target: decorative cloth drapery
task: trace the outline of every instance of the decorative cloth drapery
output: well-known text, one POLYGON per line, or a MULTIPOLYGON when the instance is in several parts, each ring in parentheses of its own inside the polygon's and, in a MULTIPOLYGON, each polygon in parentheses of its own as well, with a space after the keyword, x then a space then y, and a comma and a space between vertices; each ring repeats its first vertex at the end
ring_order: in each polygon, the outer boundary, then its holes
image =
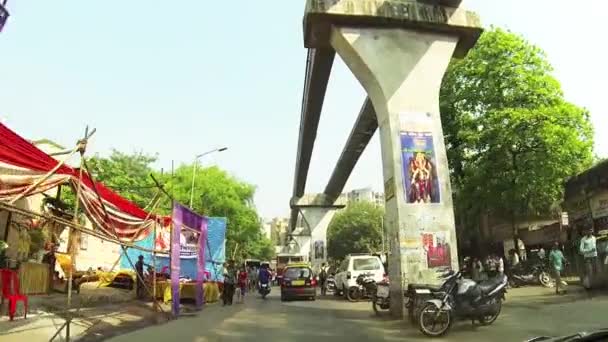
MULTIPOLYGON (((139 241, 151 233, 151 229, 156 221, 162 225, 169 225, 172 218, 153 215, 148 213, 133 203, 114 192, 99 182, 94 182, 88 173, 83 170, 81 180, 79 171, 67 165, 62 165, 50 176, 29 192, 28 196, 46 191, 61 184, 71 184, 75 189, 79 183, 82 187, 79 198, 85 213, 92 222, 108 236, 115 237, 114 229, 119 240, 126 241, 139 241), (106 209, 107 217, 103 210, 102 202, 106 209)), ((0 123, 0 201, 9 201, 42 179, 59 164, 59 162, 5 126, 0 123)))

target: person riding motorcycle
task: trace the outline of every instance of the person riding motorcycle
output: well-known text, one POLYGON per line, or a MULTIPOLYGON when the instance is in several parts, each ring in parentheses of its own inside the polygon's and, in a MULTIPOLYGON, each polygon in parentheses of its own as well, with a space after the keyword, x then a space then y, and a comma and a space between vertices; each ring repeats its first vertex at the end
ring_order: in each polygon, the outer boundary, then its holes
POLYGON ((264 265, 260 268, 258 276, 258 280, 260 284, 266 284, 270 283, 271 277, 272 279, 272 275, 267 265, 264 265))

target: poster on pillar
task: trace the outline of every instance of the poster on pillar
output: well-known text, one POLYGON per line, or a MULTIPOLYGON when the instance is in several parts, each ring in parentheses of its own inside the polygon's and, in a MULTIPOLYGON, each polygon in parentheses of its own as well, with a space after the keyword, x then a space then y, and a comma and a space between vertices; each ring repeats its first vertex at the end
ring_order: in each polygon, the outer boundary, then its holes
POLYGON ((421 236, 423 246, 426 256, 428 268, 446 267, 451 268, 451 250, 449 242, 449 232, 424 232, 421 236))
POLYGON ((314 259, 317 260, 324 260, 325 258, 325 245, 324 241, 320 240, 318 240, 314 242, 314 259))
POLYGON ((440 191, 440 183, 436 168, 437 162, 434 144, 434 139, 432 131, 432 119, 430 114, 426 113, 402 113, 400 116, 400 137, 402 161, 402 168, 405 196, 406 202, 412 204, 431 203, 435 204, 440 203, 441 198, 440 191))

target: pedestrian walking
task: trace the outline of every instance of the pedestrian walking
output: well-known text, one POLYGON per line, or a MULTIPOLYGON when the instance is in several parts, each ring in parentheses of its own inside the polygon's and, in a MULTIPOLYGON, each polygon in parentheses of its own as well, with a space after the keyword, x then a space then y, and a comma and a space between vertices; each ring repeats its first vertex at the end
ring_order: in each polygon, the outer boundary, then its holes
POLYGON ((324 296, 326 295, 326 283, 328 276, 328 268, 326 264, 327 263, 322 263, 319 274, 319 281, 321 288, 321 295, 324 296))
POLYGON ((236 277, 236 272, 234 268, 234 264, 232 260, 225 265, 223 275, 224 273, 224 286, 222 295, 223 301, 223 306, 228 305, 232 305, 235 287, 236 277))
POLYGON ((245 266, 242 266, 241 269, 238 274, 238 285, 237 292, 239 293, 237 297, 237 303, 244 303, 246 294, 249 286, 249 282, 248 273, 246 270, 245 266))
POLYGON ((583 284, 585 288, 589 289, 593 286, 597 260, 598 252, 597 254, 596 239, 593 233, 593 229, 588 229, 585 236, 581 239, 579 247, 579 252, 583 255, 585 268, 585 273, 583 281, 583 284))
POLYGON ((559 247, 559 242, 556 241, 553 246, 551 251, 549 254, 549 260, 551 264, 554 275, 555 280, 556 294, 560 294, 559 293, 560 286, 562 286, 561 273, 563 270, 565 264, 567 264, 567 261, 559 247))
POLYGON ((143 282, 145 278, 144 277, 144 266, 148 266, 144 263, 144 257, 141 255, 139 255, 138 260, 135 265, 136 273, 137 273, 136 286, 136 295, 137 299, 143 299, 144 297, 144 292, 145 286, 143 282))

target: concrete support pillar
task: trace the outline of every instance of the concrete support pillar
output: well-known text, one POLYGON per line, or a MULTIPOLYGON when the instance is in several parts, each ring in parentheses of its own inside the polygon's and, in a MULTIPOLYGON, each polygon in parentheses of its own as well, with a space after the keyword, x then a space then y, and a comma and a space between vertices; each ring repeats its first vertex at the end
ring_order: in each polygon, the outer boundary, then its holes
POLYGON ((427 283, 438 282, 437 274, 447 268, 457 269, 458 264, 455 227, 447 159, 439 110, 439 92, 442 78, 457 45, 458 37, 445 34, 409 30, 401 28, 351 28, 334 26, 331 33, 331 44, 366 90, 374 106, 377 115, 380 133, 385 187, 386 207, 385 225, 388 231, 391 254, 389 261, 389 273, 391 281, 391 312, 396 316, 403 316, 403 288, 409 283, 427 283))
POLYGON ((294 233, 294 237, 300 247, 299 254, 306 255, 311 263, 314 270, 318 270, 323 262, 327 262, 327 233, 328 227, 333 217, 336 212, 336 208, 329 208, 311 207, 301 209, 302 225, 294 233))

